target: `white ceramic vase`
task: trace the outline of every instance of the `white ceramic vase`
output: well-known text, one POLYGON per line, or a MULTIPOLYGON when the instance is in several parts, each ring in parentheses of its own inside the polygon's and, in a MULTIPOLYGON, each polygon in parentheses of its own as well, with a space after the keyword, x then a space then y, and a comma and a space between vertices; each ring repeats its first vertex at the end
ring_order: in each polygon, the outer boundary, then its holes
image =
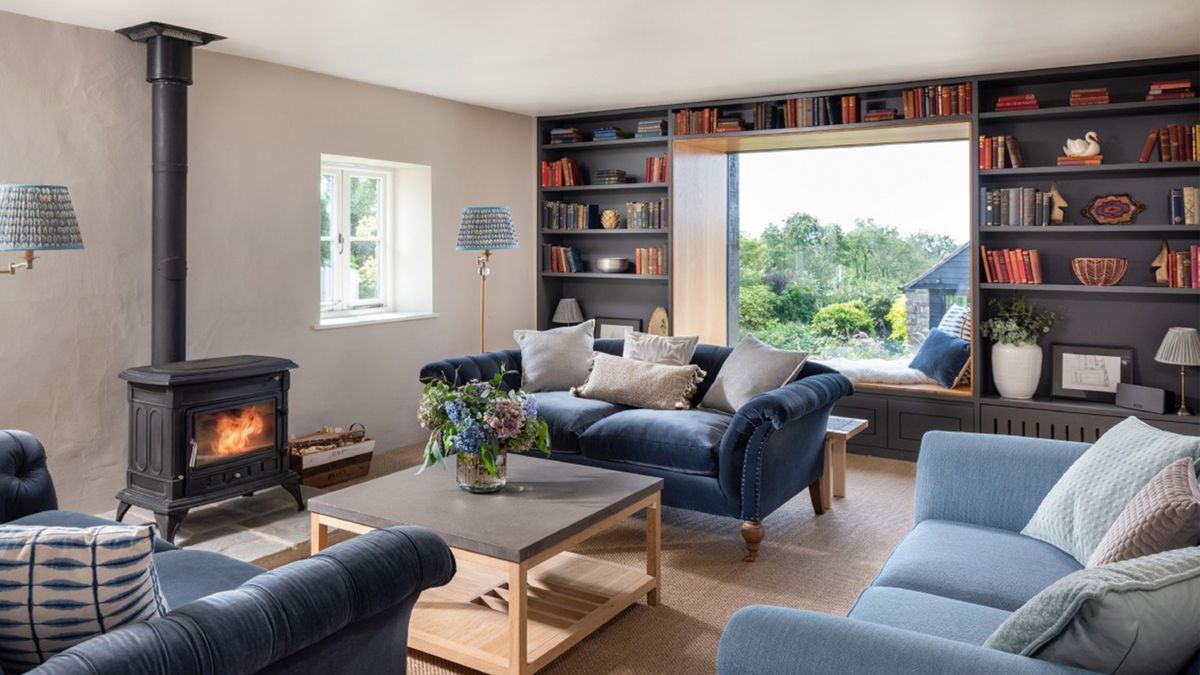
POLYGON ((995 386, 1002 397, 1016 399, 1029 399, 1034 396, 1040 380, 1043 355, 1040 347, 1036 344, 1022 345, 997 343, 992 346, 992 358, 991 369, 995 386))

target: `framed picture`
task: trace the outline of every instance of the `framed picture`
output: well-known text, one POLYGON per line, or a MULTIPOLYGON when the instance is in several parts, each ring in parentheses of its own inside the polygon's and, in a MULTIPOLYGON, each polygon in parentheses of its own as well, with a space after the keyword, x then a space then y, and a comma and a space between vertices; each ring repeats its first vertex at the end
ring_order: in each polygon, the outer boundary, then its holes
POLYGON ((1118 383, 1131 383, 1131 368, 1133 348, 1114 348, 1052 344, 1051 348, 1052 358, 1052 395, 1056 397, 1080 399, 1101 402, 1114 402, 1118 383))
POLYGON ((595 338, 600 339, 610 338, 623 339, 629 330, 642 332, 642 323, 641 319, 632 319, 605 317, 599 317, 595 317, 595 338))

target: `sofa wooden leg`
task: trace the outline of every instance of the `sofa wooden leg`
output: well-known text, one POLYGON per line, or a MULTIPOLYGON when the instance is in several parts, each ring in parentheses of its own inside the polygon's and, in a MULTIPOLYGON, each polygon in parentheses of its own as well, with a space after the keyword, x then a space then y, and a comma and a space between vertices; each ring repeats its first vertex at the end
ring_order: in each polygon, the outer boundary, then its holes
POLYGON ((822 515, 825 509, 824 508, 822 498, 822 481, 818 480, 811 484, 808 488, 814 510, 817 515, 822 515))
POLYGON ((755 562, 757 554, 760 544, 764 537, 764 530, 760 521, 755 521, 747 520, 742 523, 741 528, 741 533, 745 541, 747 553, 744 559, 745 562, 755 562))

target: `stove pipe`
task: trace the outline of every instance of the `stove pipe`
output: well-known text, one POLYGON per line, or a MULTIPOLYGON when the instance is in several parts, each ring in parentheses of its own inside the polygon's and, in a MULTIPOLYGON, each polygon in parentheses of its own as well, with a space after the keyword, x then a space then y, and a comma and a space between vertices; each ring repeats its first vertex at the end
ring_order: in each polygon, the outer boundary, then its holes
POLYGON ((224 38, 216 35, 156 22, 150 22, 115 31, 134 41, 147 44, 147 80, 152 86, 152 252, 154 265, 152 283, 152 366, 186 360, 187 191, 187 87, 192 84, 192 49, 224 38))

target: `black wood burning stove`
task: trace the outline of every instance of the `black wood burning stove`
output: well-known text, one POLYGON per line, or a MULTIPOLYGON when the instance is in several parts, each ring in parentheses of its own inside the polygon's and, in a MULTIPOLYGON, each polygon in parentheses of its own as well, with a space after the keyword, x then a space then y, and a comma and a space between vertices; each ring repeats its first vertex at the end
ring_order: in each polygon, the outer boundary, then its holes
POLYGON ((117 520, 121 520, 132 504, 154 511, 162 537, 172 541, 189 508, 278 485, 288 490, 304 510, 297 475, 288 469, 287 397, 292 360, 254 355, 186 361, 187 187, 187 87, 192 84, 192 49, 223 38, 215 35, 159 23, 147 23, 117 31, 134 41, 147 44, 147 80, 152 86, 152 251, 154 264, 152 286, 152 365, 125 370, 120 376, 129 383, 129 455, 126 487, 118 493, 117 520))

